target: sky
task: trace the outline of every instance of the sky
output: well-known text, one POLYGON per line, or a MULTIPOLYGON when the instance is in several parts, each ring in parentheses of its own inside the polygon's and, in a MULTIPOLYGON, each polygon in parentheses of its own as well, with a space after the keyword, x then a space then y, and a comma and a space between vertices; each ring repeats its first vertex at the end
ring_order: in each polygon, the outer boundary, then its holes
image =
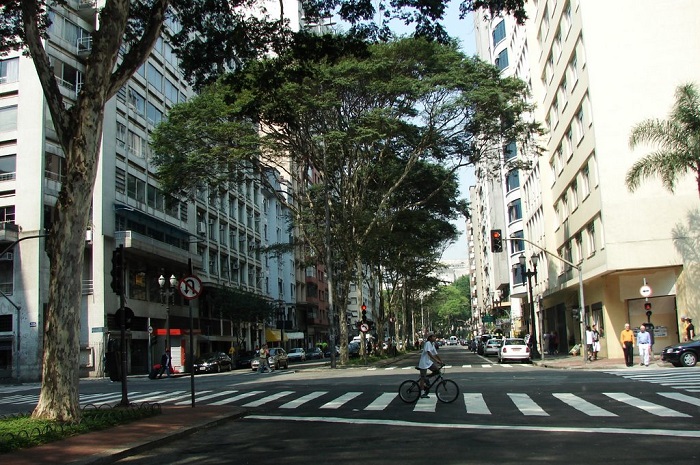
MULTIPOLYGON (((450 35, 457 38, 461 41, 462 49, 466 55, 471 56, 476 53, 476 47, 473 20, 471 15, 461 21, 458 16, 457 3, 453 1, 446 15, 445 27, 450 35)), ((466 238, 466 218, 460 217, 454 223, 461 233, 459 238, 446 249, 442 256, 442 260, 463 260, 467 259, 468 253, 466 238)), ((468 190, 470 186, 475 184, 475 178, 473 172, 473 168, 465 168, 461 170, 459 177, 460 198, 468 198, 468 190)))

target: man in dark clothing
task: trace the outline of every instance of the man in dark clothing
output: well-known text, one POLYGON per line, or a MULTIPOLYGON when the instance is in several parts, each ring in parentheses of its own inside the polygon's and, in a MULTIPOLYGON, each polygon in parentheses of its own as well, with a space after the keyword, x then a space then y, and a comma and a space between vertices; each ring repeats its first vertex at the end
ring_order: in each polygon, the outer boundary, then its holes
POLYGON ((158 375, 158 378, 162 378, 162 375, 165 371, 168 378, 171 376, 172 367, 171 364, 171 357, 170 350, 171 349, 167 348, 161 358, 161 364, 158 375))

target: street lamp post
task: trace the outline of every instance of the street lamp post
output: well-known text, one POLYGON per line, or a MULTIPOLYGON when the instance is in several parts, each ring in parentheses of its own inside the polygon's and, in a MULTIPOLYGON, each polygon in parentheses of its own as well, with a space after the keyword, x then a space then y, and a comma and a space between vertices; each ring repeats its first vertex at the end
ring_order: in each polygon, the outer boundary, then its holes
POLYGON ((159 285, 161 289, 161 303, 164 303, 166 307, 166 350, 171 348, 170 341, 170 303, 172 299, 174 305, 174 300, 175 290, 178 285, 178 279, 172 274, 169 280, 169 287, 166 287, 166 279, 162 274, 158 280, 159 285))
POLYGON ((535 310, 533 294, 532 281, 533 276, 536 280, 537 274, 537 267, 538 257, 535 253, 529 258, 533 268, 532 270, 528 270, 526 264, 526 258, 524 254, 519 255, 519 262, 522 275, 526 277, 527 279, 529 295, 529 302, 531 326, 532 355, 533 359, 539 357, 539 354, 537 344, 537 327, 535 319, 535 310))

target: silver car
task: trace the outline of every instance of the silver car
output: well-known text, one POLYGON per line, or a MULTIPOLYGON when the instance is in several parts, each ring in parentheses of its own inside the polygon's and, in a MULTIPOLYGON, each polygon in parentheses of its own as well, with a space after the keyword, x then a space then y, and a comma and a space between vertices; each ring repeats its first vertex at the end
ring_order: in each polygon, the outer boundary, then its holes
POLYGON ((487 341, 484 347, 484 356, 495 355, 493 356, 498 356, 501 348, 503 344, 503 340, 501 339, 492 338, 487 341))

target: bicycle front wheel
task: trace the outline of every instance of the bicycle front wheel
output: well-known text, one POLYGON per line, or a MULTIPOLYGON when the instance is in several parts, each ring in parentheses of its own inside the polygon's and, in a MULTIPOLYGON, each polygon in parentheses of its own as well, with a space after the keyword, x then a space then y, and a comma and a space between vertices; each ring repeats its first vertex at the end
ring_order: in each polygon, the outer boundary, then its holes
POLYGON ((439 400, 444 403, 450 403, 456 400, 459 394, 459 387, 454 381, 450 380, 443 380, 435 387, 435 392, 439 400))
POLYGON ((399 388, 399 395, 402 400, 407 403, 415 403, 420 396, 421 391, 418 382, 411 380, 407 380, 402 383, 399 388))

